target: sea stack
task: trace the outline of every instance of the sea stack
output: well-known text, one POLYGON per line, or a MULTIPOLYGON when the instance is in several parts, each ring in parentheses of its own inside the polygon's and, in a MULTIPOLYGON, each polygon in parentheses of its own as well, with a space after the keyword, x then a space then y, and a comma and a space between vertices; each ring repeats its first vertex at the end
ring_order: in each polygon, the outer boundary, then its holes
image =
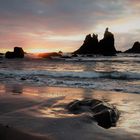
POLYGON ((115 42, 114 35, 110 32, 109 32, 107 27, 104 34, 104 38, 102 40, 98 41, 98 36, 97 34, 93 34, 91 37, 91 34, 87 35, 83 44, 79 49, 74 52, 74 54, 96 54, 105 55, 109 56, 116 55, 117 52, 115 48, 115 44, 114 46, 115 42))
POLYGON ((6 58, 24 58, 24 52, 22 48, 20 47, 14 47, 14 52, 8 52, 10 51, 6 52, 5 57, 6 58))
POLYGON ((115 43, 114 36, 111 32, 109 32, 107 27, 104 34, 104 38, 101 40, 100 40, 99 44, 101 52, 101 54, 109 56, 114 55, 116 55, 116 51, 117 52, 115 48, 114 41, 115 43))
POLYGON ((93 34, 91 37, 91 34, 88 34, 85 39, 83 44, 78 50, 73 53, 76 54, 98 54, 99 52, 98 39, 98 35, 97 34, 93 34))
POLYGON ((134 43, 133 47, 125 51, 125 53, 140 53, 140 41, 139 43, 138 41, 134 43))

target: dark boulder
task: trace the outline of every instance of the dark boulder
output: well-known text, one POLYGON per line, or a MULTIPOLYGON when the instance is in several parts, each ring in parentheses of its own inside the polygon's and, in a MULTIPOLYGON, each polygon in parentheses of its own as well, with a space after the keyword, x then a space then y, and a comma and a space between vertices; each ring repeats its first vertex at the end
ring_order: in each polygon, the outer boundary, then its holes
POLYGON ((93 119, 95 119, 97 121, 98 125, 102 127, 107 129, 111 127, 115 127, 116 125, 116 123, 119 117, 117 112, 116 109, 110 109, 106 108, 108 109, 102 109, 104 110, 100 112, 95 114, 94 116, 93 114, 93 119))
POLYGON ((125 51, 125 53, 140 53, 140 42, 135 42, 132 48, 125 51))
POLYGON ((82 101, 76 100, 74 101, 69 104, 68 103, 67 109, 71 112, 75 114, 79 114, 84 112, 88 114, 91 114, 93 121, 94 119, 98 124, 98 125, 104 128, 108 128, 116 126, 116 124, 119 118, 120 113, 119 112, 116 107, 112 105, 102 101, 94 99, 86 99, 84 100, 80 100, 82 101))
POLYGON ((6 58, 24 58, 24 52, 22 48, 20 47, 14 47, 14 52, 8 52, 10 51, 6 52, 5 57, 6 58))
POLYGON ((79 113, 80 105, 80 104, 79 100, 76 100, 68 104, 67 109, 75 114, 79 113))

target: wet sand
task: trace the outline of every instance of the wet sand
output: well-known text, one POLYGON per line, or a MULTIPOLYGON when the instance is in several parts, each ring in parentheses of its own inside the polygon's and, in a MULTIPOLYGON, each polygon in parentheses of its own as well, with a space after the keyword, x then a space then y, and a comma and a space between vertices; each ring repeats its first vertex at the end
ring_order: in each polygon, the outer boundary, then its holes
POLYGON ((41 136, 34 134, 29 133, 17 130, 17 129, 11 127, 5 126, 4 126, 0 124, 0 139, 3 140, 50 140, 52 139, 47 136, 41 136))
POLYGON ((123 93, 119 92, 101 91, 96 91, 91 89, 73 88, 46 87, 31 87, 19 85, 0 85, 0 123, 4 125, 8 125, 18 130, 37 135, 48 137, 48 135, 51 139, 58 140, 78 140, 76 139, 85 140, 89 140, 93 139, 97 140, 101 139, 102 140, 107 140, 111 139, 120 140, 125 140, 131 139, 135 140, 140 139, 140 119, 139 121, 140 115, 140 95, 136 94, 123 93), (120 111, 121 115, 116 127, 109 129, 104 129, 99 126, 94 122, 90 120, 86 114, 76 115, 70 114, 65 108, 68 103, 76 99, 82 99, 85 98, 93 98, 103 100, 115 105, 120 111))

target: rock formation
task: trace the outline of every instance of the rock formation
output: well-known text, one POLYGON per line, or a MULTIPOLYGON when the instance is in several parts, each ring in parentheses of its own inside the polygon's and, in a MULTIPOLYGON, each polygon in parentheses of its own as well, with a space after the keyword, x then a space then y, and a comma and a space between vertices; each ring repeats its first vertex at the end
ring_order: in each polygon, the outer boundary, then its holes
POLYGON ((16 58, 23 58, 24 56, 24 52, 22 48, 20 47, 15 47, 14 50, 14 54, 16 58))
POLYGON ((10 51, 6 52, 5 57, 6 58, 10 58, 8 59, 12 58, 16 58, 14 56, 14 52, 8 52, 10 51))
POLYGON ((140 42, 135 42, 132 48, 125 51, 125 53, 140 53, 140 42))
POLYGON ((109 128, 113 126, 116 126, 116 124, 119 118, 120 114, 116 107, 115 107, 112 105, 102 101, 94 99, 87 99, 83 100, 80 100, 82 101, 76 100, 70 103, 67 107, 68 110, 74 114, 80 114, 84 112, 88 114, 86 115, 92 116, 92 119, 96 121, 97 122, 99 126, 101 126, 105 128, 109 128))
POLYGON ((22 48, 20 47, 14 47, 14 52, 8 52, 10 51, 6 52, 5 57, 6 58, 24 58, 24 52, 22 48))
POLYGON ((115 55, 117 51, 116 50, 114 44, 114 35, 110 32, 109 32, 107 27, 104 34, 104 38, 102 40, 101 39, 99 43, 101 54, 106 55, 115 55))
POLYGON ((89 35, 87 35, 82 46, 76 51, 75 50, 74 54, 98 54, 99 53, 98 40, 98 35, 94 34, 93 33, 92 37, 90 33, 89 35))
POLYGON ((95 54, 110 55, 115 55, 117 51, 116 50, 114 44, 115 40, 114 39, 114 35, 110 32, 109 32, 107 27, 104 34, 104 38, 102 40, 98 41, 98 36, 97 34, 93 34, 92 37, 90 34, 86 36, 85 40, 83 44, 79 49, 74 52, 74 54, 95 54))

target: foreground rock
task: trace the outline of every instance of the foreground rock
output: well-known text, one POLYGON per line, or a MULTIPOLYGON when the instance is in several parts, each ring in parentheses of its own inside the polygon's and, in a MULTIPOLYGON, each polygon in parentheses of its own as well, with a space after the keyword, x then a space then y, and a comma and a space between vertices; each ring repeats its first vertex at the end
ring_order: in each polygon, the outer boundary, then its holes
POLYGON ((24 52, 22 48, 20 47, 14 47, 14 52, 8 52, 10 51, 6 52, 5 57, 6 58, 24 58, 24 52))
POLYGON ((71 112, 75 114, 79 114, 84 112, 88 114, 92 115, 92 120, 93 118, 96 122, 97 120, 98 125, 104 128, 108 128, 116 126, 116 124, 119 118, 120 113, 119 112, 116 107, 115 107, 112 105, 99 100, 93 99, 89 99, 85 100, 80 100, 82 101, 76 100, 70 103, 67 107, 67 109, 71 112))
POLYGON ((127 50, 127 51, 124 52, 126 53, 140 53, 140 42, 135 42, 132 48, 127 50))
POLYGON ((105 55, 109 56, 116 55, 117 52, 115 48, 115 44, 114 46, 115 42, 114 36, 110 31, 109 33, 108 29, 107 27, 104 34, 104 38, 102 40, 98 41, 98 36, 97 34, 93 34, 92 37, 90 34, 86 36, 85 40, 83 44, 79 49, 74 52, 74 54, 96 54, 105 55))

